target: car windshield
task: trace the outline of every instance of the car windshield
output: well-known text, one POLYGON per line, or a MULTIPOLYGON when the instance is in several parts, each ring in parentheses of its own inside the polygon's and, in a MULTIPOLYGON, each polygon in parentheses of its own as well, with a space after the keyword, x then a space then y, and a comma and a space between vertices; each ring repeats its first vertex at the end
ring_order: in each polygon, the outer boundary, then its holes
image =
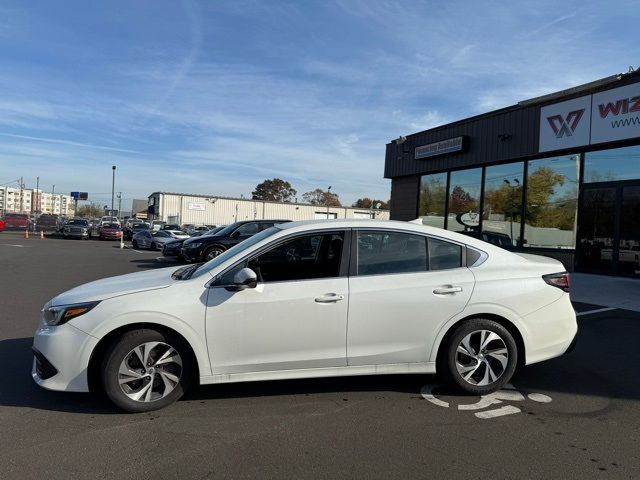
POLYGON ((132 229, 137 230, 147 230, 150 228, 149 225, 141 223, 142 224, 134 224, 132 227, 132 229))
POLYGON ((84 226, 88 225, 88 222, 85 220, 70 220, 68 223, 68 225, 79 225, 84 226))
POLYGON ((233 231, 246 222, 236 222, 225 227, 213 235, 220 236, 226 236, 230 235, 233 231))
POLYGON ((198 277, 213 270, 230 258, 243 251, 248 249, 268 237, 280 231, 280 229, 276 227, 271 227, 261 232, 238 244, 227 250, 208 262, 203 264, 194 271, 190 278, 198 277))
MULTIPOLYGON (((119 224, 113 223, 108 223, 110 224, 105 224, 104 223, 103 228, 112 229, 119 229, 119 224)), ((71 223, 73 222, 68 222, 71 223)))

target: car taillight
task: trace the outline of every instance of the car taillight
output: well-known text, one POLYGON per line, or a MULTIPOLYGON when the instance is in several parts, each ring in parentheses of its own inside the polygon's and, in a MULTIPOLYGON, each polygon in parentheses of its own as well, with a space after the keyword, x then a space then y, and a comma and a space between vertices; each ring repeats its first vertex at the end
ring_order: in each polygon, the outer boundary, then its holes
POLYGON ((560 272, 562 273, 557 273, 545 275, 542 277, 546 283, 550 285, 561 289, 566 292, 570 292, 570 274, 567 272, 560 272))

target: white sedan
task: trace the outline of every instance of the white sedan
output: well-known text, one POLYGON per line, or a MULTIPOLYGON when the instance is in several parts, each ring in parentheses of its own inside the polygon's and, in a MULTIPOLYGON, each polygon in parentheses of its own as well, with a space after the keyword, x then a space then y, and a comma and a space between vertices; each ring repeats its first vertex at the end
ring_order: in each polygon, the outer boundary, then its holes
POLYGON ((138 412, 161 408, 177 400, 190 385, 261 380, 398 373, 438 374, 465 393, 484 394, 497 390, 511 378, 517 365, 530 364, 562 355, 571 347, 577 332, 576 316, 569 299, 569 276, 558 261, 545 257, 512 253, 473 238, 426 226, 389 221, 328 220, 280 224, 259 233, 204 264, 135 273, 91 282, 56 296, 44 306, 34 341, 33 379, 42 387, 53 390, 85 392, 92 388, 101 389, 123 410, 138 412))

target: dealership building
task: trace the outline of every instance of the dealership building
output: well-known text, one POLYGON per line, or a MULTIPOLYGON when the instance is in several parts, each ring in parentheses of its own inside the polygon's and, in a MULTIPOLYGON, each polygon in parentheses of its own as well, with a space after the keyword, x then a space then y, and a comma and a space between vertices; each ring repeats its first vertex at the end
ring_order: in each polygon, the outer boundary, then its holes
POLYGON ((640 72, 631 71, 552 94, 520 102, 516 105, 402 137, 389 143, 386 148, 385 177, 391 179, 391 219, 408 220, 420 217, 425 224, 465 233, 517 251, 541 254, 560 259, 568 270, 627 276, 640 278, 640 72))

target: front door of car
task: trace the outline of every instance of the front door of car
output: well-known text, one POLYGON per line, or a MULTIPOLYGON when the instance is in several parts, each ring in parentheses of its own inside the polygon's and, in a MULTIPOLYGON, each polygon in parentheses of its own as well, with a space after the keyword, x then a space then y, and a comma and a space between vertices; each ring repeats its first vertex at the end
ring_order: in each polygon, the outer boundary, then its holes
POLYGON ((343 230, 305 234, 285 239, 235 265, 218 277, 208 291, 206 323, 207 341, 213 374, 224 374, 346 366, 346 336, 348 297, 348 255, 342 253, 349 236, 343 230), (251 268, 258 276, 258 286, 240 291, 232 291, 224 287, 232 284, 235 273, 246 267, 251 268))
POLYGON ((470 270, 462 265, 462 247, 456 244, 423 236, 399 232, 362 230, 354 234, 354 243, 350 282, 350 293, 347 347, 348 366, 427 362, 436 336, 441 326, 449 319, 464 309, 470 298, 474 285, 474 277, 470 270))

